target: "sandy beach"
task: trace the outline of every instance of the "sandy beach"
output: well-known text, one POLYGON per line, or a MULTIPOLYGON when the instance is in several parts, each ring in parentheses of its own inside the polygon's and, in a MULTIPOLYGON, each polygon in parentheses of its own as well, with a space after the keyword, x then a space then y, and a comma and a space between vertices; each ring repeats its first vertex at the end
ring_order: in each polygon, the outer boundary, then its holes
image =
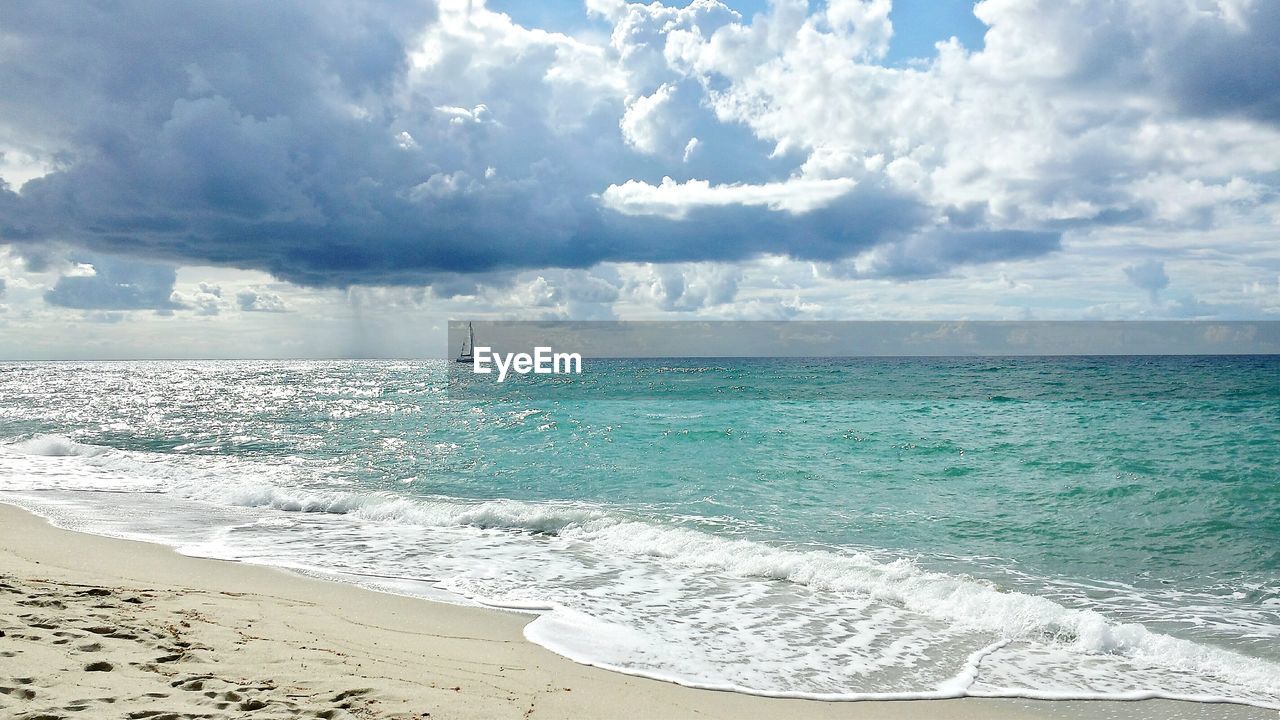
POLYGON ((305 577, 266 567, 186 557, 160 546, 64 531, 13 506, 0 505, 0 714, 14 718, 142 718, 305 717, 328 718, 616 718, 620 717, 783 718, 1267 718, 1276 714, 1248 707, 1168 702, 1051 702, 1010 699, 830 703, 767 698, 687 688, 575 664, 523 639, 521 631, 529 616, 402 597, 305 577))

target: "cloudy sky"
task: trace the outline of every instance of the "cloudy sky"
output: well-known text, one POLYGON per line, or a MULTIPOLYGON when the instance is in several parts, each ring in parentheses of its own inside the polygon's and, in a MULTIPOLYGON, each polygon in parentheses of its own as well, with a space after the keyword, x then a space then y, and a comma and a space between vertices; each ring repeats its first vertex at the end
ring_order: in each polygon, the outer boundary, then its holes
POLYGON ((1269 0, 698 0, 685 5, 604 0, 460 0, 68 3, 16 0, 0 4, 0 358, 423 356, 442 352, 444 320, 455 318, 682 319, 1280 319, 1280 3, 1269 0))

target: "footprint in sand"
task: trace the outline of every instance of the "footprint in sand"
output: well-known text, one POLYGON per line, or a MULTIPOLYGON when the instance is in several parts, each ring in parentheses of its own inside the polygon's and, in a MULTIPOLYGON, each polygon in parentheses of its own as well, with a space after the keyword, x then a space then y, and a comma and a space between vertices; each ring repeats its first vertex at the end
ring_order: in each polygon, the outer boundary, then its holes
POLYGON ((73 640, 83 637, 83 634, 64 631, 59 631, 52 634, 59 639, 52 641, 52 644, 57 645, 63 645, 67 644, 73 640))
POLYGON ((171 686, 185 691, 200 691, 204 689, 204 680, 213 679, 209 675, 185 679, 179 679, 171 682, 171 686))
POLYGON ((107 626, 96 626, 85 628, 88 632, 114 639, 131 640, 135 640, 139 637, 137 635, 118 628, 107 626))
POLYGON ((110 672, 115 669, 111 663, 104 661, 98 661, 89 664, 84 667, 84 671, 89 672, 110 672))
POLYGON ((51 600, 42 599, 37 596, 29 596, 28 599, 19 601, 18 604, 30 607, 37 607, 53 609, 66 609, 66 605, 60 601, 55 599, 51 600))
POLYGON ((20 688, 0 686, 0 695, 4 695, 22 700, 30 700, 34 699, 36 695, 34 691, 27 688, 20 688))

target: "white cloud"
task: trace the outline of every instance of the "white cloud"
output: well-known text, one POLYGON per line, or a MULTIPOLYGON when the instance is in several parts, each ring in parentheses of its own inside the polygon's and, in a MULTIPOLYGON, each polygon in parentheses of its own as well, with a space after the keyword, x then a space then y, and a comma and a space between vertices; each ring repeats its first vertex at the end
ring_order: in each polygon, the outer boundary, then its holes
POLYGON ((30 180, 43 176, 54 170, 53 160, 33 146, 17 146, 9 144, 0 139, 0 184, 7 184, 14 190, 20 190, 30 180))
MULTIPOLYGON (((471 109, 449 106, 437 106, 435 110, 448 118, 448 122, 453 125, 461 125, 471 123, 478 123, 493 122, 492 116, 486 104, 479 104, 471 109)), ((401 133, 403 137, 409 133, 401 133)))
POLYGON ((652 95, 642 96, 629 103, 620 123, 623 136, 631 146, 644 153, 655 154, 661 149, 659 134, 661 131, 659 118, 664 106, 670 104, 675 87, 664 83, 652 95))
POLYGON ((411 134, 406 131, 401 131, 396 136, 396 143, 401 149, 410 150, 418 148, 418 144, 411 134))
POLYGON ((237 293, 236 300, 240 310, 244 312, 284 313, 289 311, 284 302, 277 294, 257 289, 246 288, 237 293))
POLYGON ((226 304, 223 299, 221 286, 199 281, 193 290, 186 292, 175 290, 171 295, 170 299, 175 306, 192 311, 196 316, 213 316, 218 315, 226 304))
MULTIPOLYGON (((878 172, 937 207, 978 205, 988 221, 1007 224, 1094 220, 1116 212, 1136 218, 1153 206, 1154 221, 1199 222, 1197 215, 1168 205, 1159 189, 1176 185, 1188 188, 1226 187, 1233 203, 1252 204, 1268 201, 1258 192, 1244 193, 1250 176, 1280 171, 1280 133, 1271 125, 1243 120, 1236 115, 1188 113, 1162 84, 1163 74, 1189 72, 1175 57, 1175 44, 1197 33, 1221 33, 1259 16, 1240 3, 1217 6, 1220 12, 1197 15, 1177 3, 1151 1, 1130 3, 988 0, 977 5, 978 16, 990 26, 984 49, 969 50, 953 42, 942 45, 938 58, 923 68, 885 68, 874 63, 889 36, 886 2, 840 2, 804 17, 799 4, 777 2, 770 16, 752 24, 728 23, 706 38, 674 30, 667 34, 668 71, 697 79, 709 88, 707 98, 721 122, 747 124, 757 136, 775 144, 775 155, 802 154, 804 178, 856 178, 878 172)), ((1215 207, 1223 195, 1200 191, 1202 207, 1215 207)))
POLYGON ((687 142, 683 150, 682 157, 682 161, 686 163, 688 162, 696 150, 699 144, 699 139, 696 137, 692 137, 687 142))
POLYGON ((713 185, 705 180, 691 180, 681 183, 665 176, 657 186, 632 179, 620 185, 610 185, 600 197, 605 206, 627 215, 655 215, 675 219, 683 218, 693 209, 706 207, 749 206, 765 207, 771 210, 802 213, 825 205, 836 198, 849 193, 856 184, 853 180, 842 178, 826 180, 797 179, 757 185, 737 184, 713 185))
POLYGON ((559 289, 547 281, 545 277, 538 275, 534 280, 520 287, 516 295, 516 300, 519 304, 529 307, 544 308, 556 306, 562 298, 559 289))
POLYGON ((678 264, 643 264, 619 268, 626 280, 626 289, 631 301, 653 306, 664 311, 686 312, 702 310, 735 302, 742 274, 741 269, 735 265, 716 263, 682 263, 678 264))
POLYGON ((408 195, 412 200, 424 200, 434 198, 443 198, 475 192, 482 186, 466 172, 461 170, 451 173, 443 172, 432 174, 426 181, 415 186, 409 190, 408 195))

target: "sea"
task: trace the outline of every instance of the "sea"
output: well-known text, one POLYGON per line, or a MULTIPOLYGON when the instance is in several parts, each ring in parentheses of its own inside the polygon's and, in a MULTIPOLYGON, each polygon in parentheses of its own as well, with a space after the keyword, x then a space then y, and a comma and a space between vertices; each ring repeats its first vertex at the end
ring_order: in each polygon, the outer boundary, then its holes
POLYGON ((1280 708, 1280 356, 1130 357, 670 359, 588 361, 597 392, 576 392, 573 377, 547 390, 535 379, 462 389, 447 361, 221 361, 0 363, 0 501, 30 509, 64 528, 169 545, 188 555, 274 566, 389 592, 528 612, 527 639, 578 662, 696 687, 815 699, 994 697, 1108 699, 1166 698, 1280 708))

